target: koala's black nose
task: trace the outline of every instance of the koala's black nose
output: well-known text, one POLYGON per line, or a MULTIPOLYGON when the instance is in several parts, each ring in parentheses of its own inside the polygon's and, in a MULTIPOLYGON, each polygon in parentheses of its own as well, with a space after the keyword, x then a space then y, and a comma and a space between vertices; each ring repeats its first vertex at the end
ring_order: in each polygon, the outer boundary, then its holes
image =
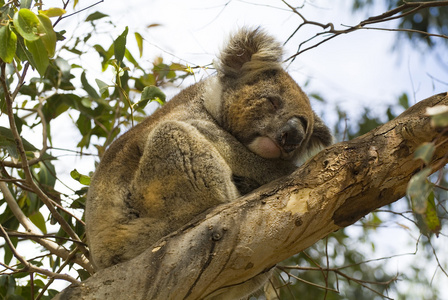
POLYGON ((277 141, 286 153, 289 153, 293 151, 298 148, 298 147, 304 139, 305 131, 303 127, 302 123, 298 118, 294 117, 287 121, 287 123, 281 128, 277 137, 277 141))

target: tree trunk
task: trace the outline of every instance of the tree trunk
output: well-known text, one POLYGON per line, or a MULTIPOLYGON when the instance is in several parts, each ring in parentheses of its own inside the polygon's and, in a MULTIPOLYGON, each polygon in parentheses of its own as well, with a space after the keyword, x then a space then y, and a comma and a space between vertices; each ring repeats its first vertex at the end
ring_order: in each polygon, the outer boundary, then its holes
MULTIPOLYGON (((322 151, 307 162, 291 175, 266 185, 252 193, 228 204, 220 206, 200 216, 190 224, 162 239, 153 247, 134 259, 99 272, 78 286, 70 286, 58 295, 56 299, 111 299, 125 297, 129 299, 200 299, 223 287, 243 282, 269 269, 277 263, 309 247, 330 233, 355 222, 373 210, 402 198, 405 194, 408 181, 422 166, 422 161, 413 159, 414 151, 421 143, 434 141, 442 132, 431 127, 429 118, 424 115, 427 108, 438 104, 448 105, 448 94, 439 94, 418 103, 393 120, 354 140, 336 144, 322 151)), ((446 130, 444 140, 440 139, 431 165, 434 172, 444 166, 439 161, 447 158, 448 146, 446 130)))

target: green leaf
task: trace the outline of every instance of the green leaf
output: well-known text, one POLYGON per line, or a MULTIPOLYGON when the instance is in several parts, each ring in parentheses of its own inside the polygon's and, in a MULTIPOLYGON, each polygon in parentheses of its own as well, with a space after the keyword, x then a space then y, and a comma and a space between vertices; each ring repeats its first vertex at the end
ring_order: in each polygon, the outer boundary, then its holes
POLYGON ((142 57, 143 51, 143 37, 137 32, 134 33, 136 41, 138 46, 139 52, 140 57, 142 57))
POLYGON ((55 53, 56 41, 57 39, 51 21, 48 16, 42 15, 41 14, 37 16, 40 22, 40 24, 38 27, 38 31, 40 35, 40 39, 41 39, 47 51, 49 57, 53 57, 55 53))
POLYGON ((434 127, 447 127, 448 125, 448 106, 444 105, 435 105, 437 106, 427 108, 426 111, 426 115, 431 116, 431 125, 434 127))
POLYGON ((26 61, 30 62, 31 65, 34 65, 34 60, 30 51, 26 48, 25 41, 21 35, 17 36, 17 47, 16 54, 20 61, 26 61))
POLYGON ((99 87, 100 94, 102 95, 106 92, 108 92, 109 85, 102 81, 98 79, 95 79, 96 82, 98 87, 99 87))
POLYGON ((114 46, 114 54, 117 61, 117 64, 120 65, 124 57, 126 48, 126 39, 128 32, 128 27, 126 27, 122 34, 115 40, 113 44, 114 46))
POLYGON ((321 102, 324 102, 324 100, 322 96, 320 94, 316 93, 313 93, 309 94, 310 97, 315 99, 321 102))
POLYGON ((33 0, 22 0, 24 1, 20 1, 20 7, 21 9, 26 8, 28 9, 31 8, 31 3, 32 5, 33 0))
POLYGON ((42 214, 38 211, 28 216, 32 223, 35 225, 45 234, 47 233, 46 224, 45 220, 42 214))
MULTIPOLYGON (((12 251, 9 246, 7 246, 4 248, 5 252, 5 256, 4 257, 6 265, 7 263, 8 265, 14 256, 12 252, 12 251)), ((16 247, 18 243, 18 238, 16 237, 10 237, 10 239, 14 247, 16 247)))
POLYGON ((93 47, 103 59, 102 64, 102 71, 104 71, 107 69, 109 60, 110 60, 114 53, 114 45, 112 44, 107 51, 100 45, 97 44, 93 46, 93 47))
POLYGON ((7 291, 6 295, 8 299, 12 296, 16 295, 15 294, 16 284, 15 278, 11 275, 8 275, 7 290, 7 291))
POLYGON ((399 103, 404 109, 408 109, 409 107, 409 102, 408 97, 406 93, 403 93, 399 98, 399 103))
POLYGON ((100 98, 100 97, 96 91, 89 83, 86 77, 86 75, 84 71, 81 75, 81 82, 85 91, 89 94, 88 95, 94 99, 96 99, 100 98))
POLYGON ((128 50, 127 48, 125 51, 125 56, 128 61, 132 63, 135 67, 140 68, 140 66, 137 61, 136 61, 132 55, 128 50))
POLYGON ((75 169, 70 172, 71 177, 79 182, 84 185, 90 185, 90 180, 91 180, 89 176, 81 174, 75 169))
POLYGON ((85 21, 92 21, 100 19, 106 17, 108 17, 108 15, 102 13, 97 11, 98 12, 95 12, 91 14, 87 17, 85 21))
POLYGON ((17 45, 17 37, 15 33, 11 30, 9 25, 5 26, 1 26, 0 29, 0 59, 7 63, 11 63, 14 57, 16 51, 17 45))
POLYGON ((426 142, 421 145, 415 150, 414 157, 415 159, 419 159, 423 160, 427 165, 430 162, 433 156, 435 150, 435 146, 434 143, 426 142))
POLYGON ((39 183, 44 185, 48 187, 54 188, 56 181, 56 176, 55 178, 56 171, 54 166, 51 162, 47 161, 43 162, 39 162, 40 171, 38 177, 39 183))
POLYGON ((23 8, 16 13, 13 18, 13 22, 14 26, 17 31, 25 40, 30 41, 36 41, 39 37, 38 27, 40 23, 38 18, 30 9, 23 8))
POLYGON ((425 168, 413 176, 410 180, 408 184, 407 190, 407 194, 410 198, 412 202, 412 207, 415 212, 419 214, 425 213, 427 206, 427 199, 432 191, 432 184, 426 179, 431 173, 431 168, 425 168))
MULTIPOLYGON (((18 158, 18 154, 17 152, 16 145, 11 129, 4 127, 0 126, 0 148, 4 148, 8 151, 10 155, 16 158, 18 158)), ((26 140, 22 138, 22 141, 25 151, 29 151, 34 152, 38 150, 38 149, 31 144, 31 143, 26 140)), ((48 157, 49 159, 53 159, 52 158, 49 154, 48 157)))
POLYGON ((32 55, 34 61, 33 66, 39 73, 42 77, 44 75, 47 68, 49 64, 49 59, 46 48, 42 40, 40 38, 39 40, 31 41, 25 40, 25 43, 28 49, 32 55))
POLYGON ((65 14, 66 12, 67 11, 61 8, 53 7, 46 10, 39 10, 39 14, 41 15, 45 15, 50 18, 53 17, 59 17, 65 14))
POLYGON ((138 108, 143 108, 147 105, 149 101, 156 101, 163 105, 164 101, 165 103, 166 96, 158 87, 154 86, 150 86, 144 88, 141 94, 141 97, 140 101, 135 104, 137 109, 138 108))
POLYGON ((86 270, 82 269, 78 269, 75 271, 77 271, 79 276, 82 281, 83 281, 90 277, 90 272, 89 274, 86 270))
POLYGON ((82 113, 81 113, 76 123, 78 128, 78 129, 83 136, 85 136, 89 134, 91 130, 91 120, 82 113))
POLYGON ((437 215, 437 212, 434 197, 434 193, 431 193, 428 198, 427 202, 427 208, 423 218, 424 221, 430 231, 438 236, 440 232, 441 226, 440 220, 439 219, 437 215))

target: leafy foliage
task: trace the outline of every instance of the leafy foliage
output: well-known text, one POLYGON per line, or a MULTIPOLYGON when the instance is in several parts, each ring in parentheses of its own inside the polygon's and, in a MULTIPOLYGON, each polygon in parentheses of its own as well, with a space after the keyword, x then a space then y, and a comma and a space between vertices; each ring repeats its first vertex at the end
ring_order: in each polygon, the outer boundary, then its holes
MULTIPOLYGON (((74 270, 83 281, 94 271, 85 256, 83 213, 87 188, 90 182, 90 176, 79 173, 75 168, 69 170, 71 177, 82 185, 77 190, 61 186, 56 166, 60 163, 58 155, 54 155, 60 146, 54 143, 52 135, 58 130, 53 127, 59 119, 71 120, 74 130, 78 131, 77 139, 78 155, 95 150, 100 158, 106 148, 120 132, 146 116, 145 108, 152 100, 163 106, 166 97, 160 88, 191 75, 191 69, 178 63, 166 64, 161 57, 154 58, 153 68, 143 68, 127 48, 128 27, 114 41, 109 38, 91 39, 102 35, 97 31, 96 22, 108 19, 107 15, 97 12, 91 14, 84 21, 91 29, 77 36, 65 37, 65 31, 55 32, 56 25, 66 12, 68 1, 63 6, 41 10, 39 5, 31 7, 31 1, 23 1, 19 6, 1 1, 0 32, 0 107, 3 120, 8 119, 9 127, 0 126, 0 184, 2 196, 0 200, 0 224, 9 237, 3 246, 4 252, 2 265, 11 265, 0 272, 0 294, 2 299, 51 299, 57 291, 48 287, 63 270, 74 270), (99 67, 110 76, 110 84, 98 78, 92 83, 88 69, 83 68, 80 63, 69 62, 65 57, 75 54, 81 63, 84 55, 91 55, 90 49, 94 50, 100 58, 99 67), (28 261, 34 269, 30 270, 20 260, 24 254, 16 251, 31 239, 42 245, 43 253, 28 261), (35 137, 36 130, 41 132, 43 146, 37 146, 35 137), (44 207, 53 206, 55 210, 48 215, 44 207), (105 41, 106 46, 98 44, 100 40, 105 41), (20 145, 16 140, 20 136, 20 145), (20 225, 26 227, 24 232, 20 225), (23 216, 27 221, 20 220, 23 216)), ((141 58, 143 49, 143 36, 135 32, 141 58)))

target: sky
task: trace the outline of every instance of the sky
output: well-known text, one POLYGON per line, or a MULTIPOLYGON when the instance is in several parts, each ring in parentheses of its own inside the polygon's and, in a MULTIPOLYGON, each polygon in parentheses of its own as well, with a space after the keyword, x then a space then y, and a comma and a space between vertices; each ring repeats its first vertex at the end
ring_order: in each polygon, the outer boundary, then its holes
MULTIPOLYGON (((340 107, 348 113, 348 119, 355 122, 365 107, 380 114, 384 112, 388 104, 395 103, 400 95, 406 93, 410 96, 411 104, 448 89, 447 61, 443 62, 437 54, 427 53, 428 49, 411 45, 403 40, 397 42, 397 35, 393 32, 370 30, 362 30, 340 36, 300 55, 292 64, 286 65, 293 78, 302 86, 307 93, 319 93, 330 105, 323 106, 313 99, 316 111, 330 124, 336 121, 335 106, 340 107)), ((301 22, 300 18, 291 12, 281 0, 248 1, 226 0, 209 1, 189 0, 153 0, 147 1, 135 0, 131 2, 116 1, 112 3, 105 1, 88 10, 66 19, 60 23, 59 28, 83 30, 82 22, 88 14, 98 10, 109 15, 116 29, 109 32, 110 38, 107 45, 128 26, 130 31, 127 44, 134 55, 139 55, 132 32, 139 32, 145 39, 143 60, 151 61, 156 55, 162 55, 166 61, 179 62, 193 66, 207 66, 218 54, 229 34, 243 26, 256 27, 260 26, 282 43, 286 41, 301 22), (149 24, 161 24, 156 27, 146 28, 149 24)), ((354 25, 370 16, 380 14, 386 10, 379 2, 367 13, 351 13, 352 0, 310 0, 308 1, 290 1, 294 6, 304 5, 299 11, 309 20, 324 23, 333 23, 337 29, 345 29, 344 25, 354 25)), ((298 45, 322 30, 318 26, 306 25, 285 44, 285 58, 295 53, 298 45)), ((209 74, 209 72, 198 72, 195 77, 183 83, 182 87, 191 84, 209 74)), ((108 75, 103 73, 98 69, 97 73, 90 72, 91 78, 107 78, 108 75)), ((395 22, 387 22, 383 27, 394 28, 395 22)), ((79 2, 77 10, 91 4, 79 2)), ((169 98, 179 91, 175 88, 172 92, 167 91, 169 98)), ((96 63, 98 56, 92 56, 92 65, 96 63)))
MULTIPOLYGON (((348 122, 355 122, 365 107, 376 113, 385 113, 387 104, 396 103, 401 93, 408 93, 412 103, 448 90, 447 58, 443 60, 423 47, 412 46, 403 41, 397 43, 397 35, 393 32, 370 30, 360 30, 334 39, 300 55, 293 63, 287 66, 289 72, 307 93, 318 93, 330 104, 324 105, 312 99, 312 104, 318 113, 330 124, 336 121, 337 117, 334 107, 339 106, 348 112, 348 122), (398 44, 397 51, 392 50, 398 44)), ((243 26, 260 27, 274 35, 280 42, 284 43, 302 21, 279 0, 254 1, 220 0, 215 1, 183 0, 158 0, 105 1, 92 8, 62 21, 56 29, 66 29, 68 34, 89 28, 81 24, 86 16, 96 11, 108 14, 117 28, 109 33, 111 39, 103 42, 108 44, 129 25, 128 45, 135 55, 139 55, 132 33, 137 30, 145 39, 143 60, 150 62, 156 55, 163 55, 166 60, 201 66, 208 65, 216 56, 229 34, 243 26), (156 27, 146 28, 149 24, 161 24, 156 27)), ((350 9, 352 0, 316 1, 307 1, 300 11, 307 19, 323 23, 332 22, 338 29, 344 29, 343 25, 354 25, 371 15, 380 14, 386 10, 378 4, 368 14, 353 14, 350 9)), ((75 148, 77 139, 71 139, 70 135, 76 136, 73 125, 61 118, 54 126, 53 140, 64 140, 64 148, 75 148)), ((299 44, 321 30, 310 25, 305 27, 285 45, 285 57, 294 54, 299 44)), ((91 171, 93 163, 83 163, 84 158, 75 158, 59 164, 58 168, 72 170, 74 165, 83 175, 91 171)), ((112 74, 98 69, 92 68, 88 75, 90 79, 100 78, 106 80, 112 74)), ((384 253, 396 251, 407 252, 413 247, 404 248, 405 239, 398 238, 401 250, 389 245, 384 246, 384 253)), ((211 71, 206 71, 193 76, 179 88, 201 79, 211 71)), ((83 63, 87 65, 98 65, 98 56, 93 55, 83 63)), ((95 2, 79 1, 78 10, 95 2)), ((60 1, 44 1, 48 6, 60 6, 60 1)), ((293 6, 303 5, 303 1, 290 1, 293 6)), ((172 89, 167 96, 173 96, 179 89, 172 89)), ((392 29, 394 22, 383 25, 392 29)), ((395 231, 389 231, 386 236, 396 235, 395 231)), ((69 184, 74 184, 73 180, 67 179, 69 184)), ((393 267, 398 268, 398 262, 393 267)), ((353 229, 354 236, 357 231, 353 229)))

